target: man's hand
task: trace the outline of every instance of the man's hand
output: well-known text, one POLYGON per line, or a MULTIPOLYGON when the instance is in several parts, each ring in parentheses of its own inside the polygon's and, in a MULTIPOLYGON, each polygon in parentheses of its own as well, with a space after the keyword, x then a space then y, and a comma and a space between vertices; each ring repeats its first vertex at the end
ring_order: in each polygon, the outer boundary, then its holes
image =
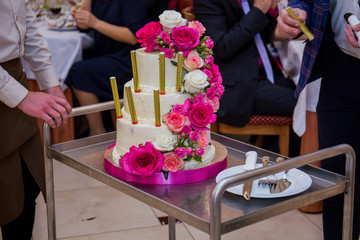
POLYGON ((59 127, 63 127, 66 123, 67 119, 67 115, 71 113, 71 106, 67 101, 60 87, 54 87, 47 90, 50 93, 36 92, 28 92, 24 99, 19 103, 17 107, 25 113, 31 116, 42 119, 48 123, 52 128, 59 127))
POLYGON ((353 32, 353 31, 355 32, 359 32, 360 30, 360 24, 358 24, 353 27, 351 25, 347 24, 346 27, 345 34, 348 40, 351 44, 353 46, 357 48, 360 48, 358 41, 359 40, 356 40, 355 36, 353 32))
MULTIPOLYGON (((293 39, 298 35, 300 34, 301 30, 300 30, 298 22, 290 16, 286 9, 282 9, 284 10, 281 10, 279 15, 277 19, 278 22, 278 26, 277 26, 279 34, 284 37, 284 38, 289 40, 293 39)), ((301 22, 305 21, 307 17, 307 13, 303 10, 294 8, 296 9, 292 9, 299 18, 301 22)))

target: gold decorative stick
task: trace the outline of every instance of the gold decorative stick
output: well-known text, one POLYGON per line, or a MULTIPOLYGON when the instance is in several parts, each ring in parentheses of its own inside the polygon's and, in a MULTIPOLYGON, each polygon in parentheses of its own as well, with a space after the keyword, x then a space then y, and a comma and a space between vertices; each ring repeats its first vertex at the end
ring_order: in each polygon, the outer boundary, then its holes
POLYGON ((163 95, 165 94, 165 56, 164 52, 160 52, 159 55, 159 78, 160 94, 163 95))
POLYGON ((176 85, 176 90, 177 92, 181 92, 182 75, 183 69, 183 60, 184 62, 183 52, 178 52, 177 56, 178 56, 177 66, 177 70, 176 85))
POLYGON ((123 117, 122 115, 120 103, 118 92, 117 84, 116 79, 115 77, 110 77, 110 79, 112 90, 115 106, 116 114, 117 118, 121 118, 123 117))
POLYGON ((133 74, 134 88, 136 93, 140 92, 140 88, 138 74, 137 62, 136 55, 136 51, 134 50, 131 51, 131 56, 132 68, 133 74))
POLYGON ((309 41, 312 41, 314 38, 313 34, 311 33, 307 27, 303 24, 295 13, 292 9, 291 7, 287 7, 286 10, 292 18, 298 22, 300 29, 307 37, 309 41))
POLYGON ((159 89, 157 88, 155 88, 153 92, 154 94, 154 102, 155 118, 155 125, 156 127, 160 127, 161 125, 160 107, 160 102, 159 89))
POLYGON ((129 106, 131 116, 132 124, 136 124, 138 123, 136 111, 133 99, 132 93, 131 86, 126 86, 125 89, 126 89, 126 93, 128 102, 128 106, 129 106))

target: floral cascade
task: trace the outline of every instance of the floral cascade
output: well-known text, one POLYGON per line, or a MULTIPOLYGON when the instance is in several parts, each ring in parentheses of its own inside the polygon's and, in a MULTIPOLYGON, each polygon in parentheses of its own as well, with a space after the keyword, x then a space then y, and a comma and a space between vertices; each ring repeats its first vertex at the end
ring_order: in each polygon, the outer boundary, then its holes
MULTIPOLYGON (((140 176, 149 176, 159 172, 163 172, 166 179, 169 172, 175 172, 182 169, 186 161, 193 160, 200 162, 202 161, 202 156, 209 145, 208 133, 209 129, 208 126, 216 121, 216 113, 219 107, 219 101, 224 91, 221 75, 218 66, 214 64, 213 54, 212 50, 214 43, 209 36, 203 36, 206 30, 200 22, 196 21, 188 22, 182 18, 180 13, 166 10, 159 16, 160 22, 150 22, 137 32, 136 35, 141 46, 145 48, 145 52, 164 52, 165 57, 175 60, 178 52, 183 52, 184 58, 183 68, 185 69, 186 73, 184 77, 184 93, 188 93, 191 97, 187 99, 183 104, 177 104, 173 106, 171 110, 162 117, 162 121, 173 133, 172 137, 159 135, 154 142, 146 142, 144 145, 134 146, 119 159, 119 164, 126 172, 140 176)), ((172 61, 175 65, 176 61, 172 61)))

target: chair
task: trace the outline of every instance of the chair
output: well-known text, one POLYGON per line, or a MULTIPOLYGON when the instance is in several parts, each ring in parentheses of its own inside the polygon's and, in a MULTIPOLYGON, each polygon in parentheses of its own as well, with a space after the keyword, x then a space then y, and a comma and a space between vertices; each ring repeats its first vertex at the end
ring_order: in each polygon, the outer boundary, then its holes
POLYGON ((290 126, 292 123, 292 118, 283 116, 273 116, 259 115, 251 116, 248 122, 245 126, 241 127, 236 127, 232 126, 219 122, 214 123, 211 127, 211 130, 220 134, 227 134, 250 135, 257 135, 261 136, 266 135, 274 135, 279 136, 279 151, 281 155, 285 156, 289 156, 289 146, 290 126))
POLYGON ((195 20, 195 16, 192 12, 192 7, 190 6, 188 7, 184 7, 186 8, 182 9, 181 13, 184 19, 186 19, 188 21, 193 21, 195 20))

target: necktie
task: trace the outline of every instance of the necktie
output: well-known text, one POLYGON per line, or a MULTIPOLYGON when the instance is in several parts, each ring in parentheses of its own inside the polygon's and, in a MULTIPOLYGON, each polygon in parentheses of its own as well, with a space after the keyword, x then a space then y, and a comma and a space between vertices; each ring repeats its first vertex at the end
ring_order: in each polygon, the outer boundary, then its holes
MULTIPOLYGON (((265 46, 263 42, 259 33, 255 35, 255 42, 261 59, 263 63, 264 67, 268 80, 272 83, 274 83, 273 71, 271 65, 265 46)), ((245 14, 246 14, 250 11, 250 7, 247 1, 248 0, 241 0, 241 4, 245 14)))

